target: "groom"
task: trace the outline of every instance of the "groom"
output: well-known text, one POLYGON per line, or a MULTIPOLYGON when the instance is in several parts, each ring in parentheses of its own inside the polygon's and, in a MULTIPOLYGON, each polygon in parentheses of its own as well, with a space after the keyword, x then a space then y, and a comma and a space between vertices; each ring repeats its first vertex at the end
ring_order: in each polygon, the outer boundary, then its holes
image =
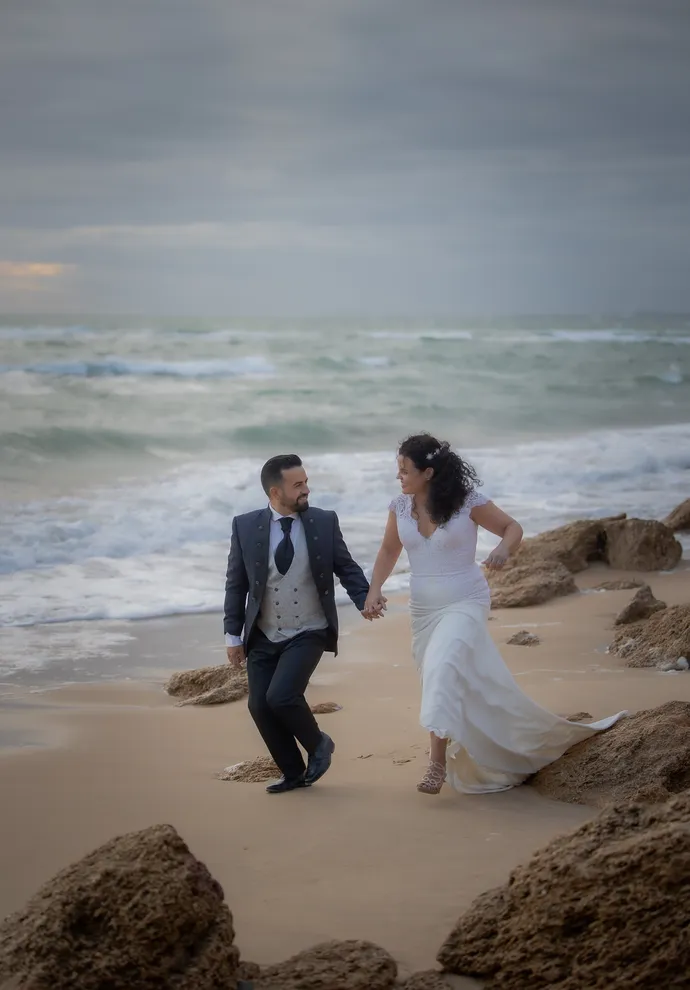
MULTIPOLYGON (((271 458, 262 469, 261 482, 270 506, 234 518, 226 578, 224 623, 228 661, 239 668, 246 660, 249 689, 248 710, 283 777, 266 788, 270 794, 282 793, 313 784, 327 772, 335 747, 331 738, 320 730, 303 694, 324 652, 337 653, 338 619, 334 595, 334 575, 338 576, 354 604, 362 611, 370 587, 360 567, 353 560, 344 541, 335 512, 309 507, 308 478, 298 455, 281 455, 271 458), (309 756, 306 769, 298 742, 309 756)), ((362 614, 369 620, 380 613, 362 614)))

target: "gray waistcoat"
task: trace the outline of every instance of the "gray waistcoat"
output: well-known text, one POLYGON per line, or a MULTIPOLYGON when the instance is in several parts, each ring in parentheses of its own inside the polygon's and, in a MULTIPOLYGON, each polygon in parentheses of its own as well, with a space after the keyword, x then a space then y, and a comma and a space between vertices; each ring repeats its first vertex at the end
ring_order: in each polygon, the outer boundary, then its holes
POLYGON ((269 555, 269 574, 258 620, 258 627, 270 641, 276 643, 292 638, 302 632, 327 629, 327 622, 312 575, 305 541, 299 540, 291 566, 285 575, 281 575, 275 565, 273 555, 269 555))

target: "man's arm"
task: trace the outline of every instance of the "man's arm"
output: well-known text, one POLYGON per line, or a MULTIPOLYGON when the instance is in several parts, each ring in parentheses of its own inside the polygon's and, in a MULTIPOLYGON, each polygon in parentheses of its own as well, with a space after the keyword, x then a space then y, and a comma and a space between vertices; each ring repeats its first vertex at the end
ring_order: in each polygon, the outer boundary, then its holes
POLYGON ((245 621, 246 603, 249 587, 248 579, 243 559, 238 533, 236 517, 232 524, 232 535, 226 575, 224 610, 224 630, 226 637, 241 638, 245 621))
POLYGON ((337 515, 333 512, 334 524, 333 553, 333 567, 335 575, 339 578, 348 595, 358 609, 362 612, 369 589, 369 584, 361 568, 353 559, 348 549, 341 532, 337 515))

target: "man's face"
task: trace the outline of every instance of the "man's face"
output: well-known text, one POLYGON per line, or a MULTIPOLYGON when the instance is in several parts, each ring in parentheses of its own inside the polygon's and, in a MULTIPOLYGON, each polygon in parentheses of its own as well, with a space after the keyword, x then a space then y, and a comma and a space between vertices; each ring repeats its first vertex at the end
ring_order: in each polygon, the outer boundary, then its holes
POLYGON ((310 492, 306 473, 303 467, 296 467, 282 471, 282 486, 271 489, 271 497, 273 501, 286 511, 293 513, 305 512, 309 506, 308 500, 310 492))

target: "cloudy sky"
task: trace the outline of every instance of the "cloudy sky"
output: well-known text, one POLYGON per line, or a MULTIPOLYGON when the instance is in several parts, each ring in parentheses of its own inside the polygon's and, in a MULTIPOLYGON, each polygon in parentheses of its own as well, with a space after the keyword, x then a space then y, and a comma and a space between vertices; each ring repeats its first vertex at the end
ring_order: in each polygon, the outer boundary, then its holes
POLYGON ((0 15, 0 310, 229 314, 459 314, 628 311, 638 309, 690 310, 690 2, 684 0, 120 0, 2 0, 0 15))

